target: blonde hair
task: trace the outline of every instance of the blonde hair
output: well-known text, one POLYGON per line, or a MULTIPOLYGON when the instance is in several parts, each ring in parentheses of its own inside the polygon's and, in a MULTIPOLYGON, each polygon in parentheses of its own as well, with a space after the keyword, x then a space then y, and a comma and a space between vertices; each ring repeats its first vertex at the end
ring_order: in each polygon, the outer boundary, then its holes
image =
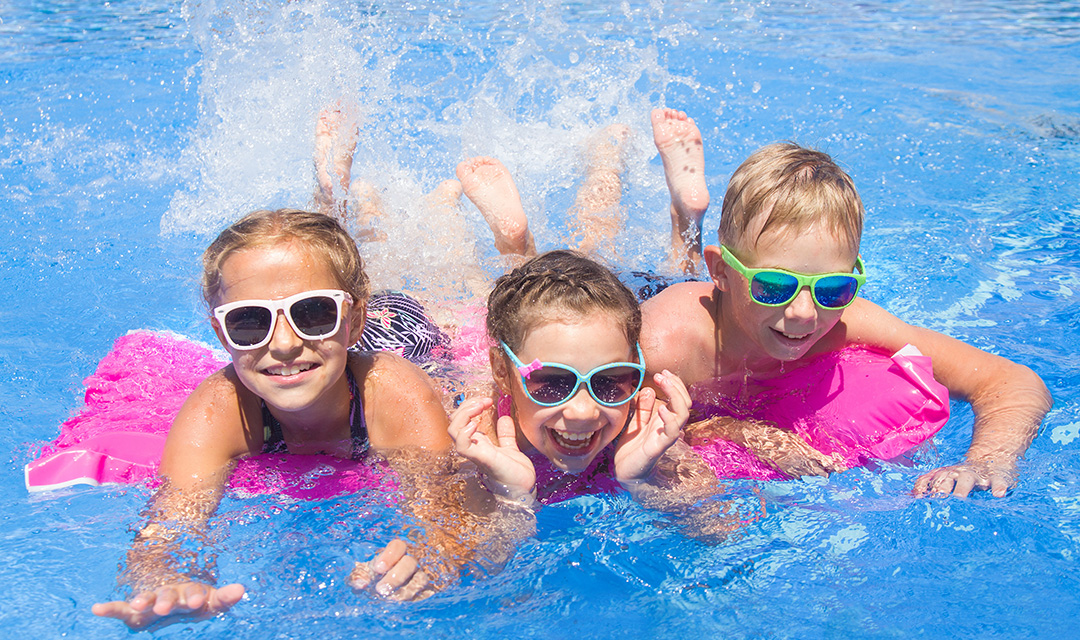
POLYGON ((349 293, 358 305, 365 305, 369 294, 369 283, 356 243, 335 218, 323 214, 293 209, 261 210, 250 213, 221 232, 203 254, 202 294, 210 309, 218 304, 221 287, 221 267, 225 260, 234 253, 255 247, 263 247, 294 240, 303 243, 315 257, 323 259, 333 272, 340 288, 349 293))
POLYGON ((864 208, 851 178, 827 154, 790 143, 777 143, 760 148, 742 163, 731 177, 724 199, 718 238, 723 245, 747 248, 753 246, 767 229, 786 227, 798 232, 820 223, 838 237, 857 249, 860 243, 864 217, 864 208), (747 238, 748 231, 761 215, 768 216, 760 225, 757 237, 747 238))

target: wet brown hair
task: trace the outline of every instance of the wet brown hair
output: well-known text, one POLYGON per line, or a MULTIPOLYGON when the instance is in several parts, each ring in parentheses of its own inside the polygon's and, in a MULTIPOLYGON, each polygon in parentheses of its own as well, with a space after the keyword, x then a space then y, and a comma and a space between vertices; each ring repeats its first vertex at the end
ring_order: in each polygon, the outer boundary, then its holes
POLYGON ((632 293, 610 269, 574 251, 557 249, 534 257, 513 271, 498 278, 488 300, 487 329, 489 336, 497 343, 502 340, 514 350, 519 349, 528 331, 542 324, 571 315, 577 318, 596 311, 610 313, 625 329, 625 335, 631 347, 638 343, 641 327, 641 312, 638 302, 632 293))
POLYGON ((791 143, 776 143, 757 150, 739 166, 732 176, 724 198, 719 229, 719 242, 732 247, 752 248, 763 233, 770 228, 787 227, 794 231, 805 230, 815 224, 822 224, 837 237, 847 242, 857 250, 860 243, 864 217, 864 208, 850 176, 839 167, 828 154, 791 143), (766 215, 756 238, 748 238, 748 231, 761 215, 766 215))
POLYGON ((256 247, 271 246, 282 242, 299 241, 317 258, 323 259, 333 272, 341 289, 349 293, 358 305, 366 304, 369 292, 369 283, 356 243, 335 218, 323 214, 294 209, 255 210, 223 230, 203 254, 202 294, 209 308, 217 307, 221 288, 221 266, 228 257, 237 252, 256 247))

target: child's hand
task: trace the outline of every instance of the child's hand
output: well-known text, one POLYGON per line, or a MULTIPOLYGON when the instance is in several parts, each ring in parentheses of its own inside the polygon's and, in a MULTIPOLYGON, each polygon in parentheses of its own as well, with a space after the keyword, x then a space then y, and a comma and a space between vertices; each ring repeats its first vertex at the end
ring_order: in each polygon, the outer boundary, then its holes
POLYGON ((972 462, 938 468, 919 477, 915 484, 914 493, 918 498, 928 494, 941 495, 952 495, 966 498, 973 489, 990 490, 994 497, 1004 497, 1009 489, 1016 484, 1017 472, 1015 463, 987 461, 989 462, 972 462))
POLYGON ((534 492, 536 479, 535 469, 527 456, 520 451, 517 444, 516 427, 511 417, 505 416, 499 418, 496 425, 497 445, 486 435, 478 431, 480 415, 493 405, 490 397, 467 400, 451 415, 448 431, 461 455, 476 464, 485 475, 485 483, 491 492, 515 502, 529 503, 534 492))
POLYGON ((369 562, 357 562, 346 581, 355 590, 360 591, 373 586, 376 593, 380 596, 399 601, 418 601, 433 595, 435 590, 426 572, 420 568, 415 558, 408 554, 406 543, 399 539, 394 539, 369 562))
POLYGON ((655 391, 647 386, 638 393, 636 410, 627 431, 620 439, 615 456, 615 476, 620 483, 633 483, 643 480, 649 476, 658 460, 679 438, 681 431, 689 418, 690 399, 688 391, 680 378, 666 369, 654 376, 654 381, 668 398, 668 403, 658 401, 655 391))
POLYGON ((141 629, 158 622, 162 626, 176 622, 205 619, 227 610, 237 603, 245 593, 244 586, 236 583, 217 588, 196 581, 162 586, 154 590, 139 593, 129 601, 116 601, 94 604, 91 611, 94 615, 118 619, 133 629, 141 629), (163 622, 167 617, 173 619, 163 622))

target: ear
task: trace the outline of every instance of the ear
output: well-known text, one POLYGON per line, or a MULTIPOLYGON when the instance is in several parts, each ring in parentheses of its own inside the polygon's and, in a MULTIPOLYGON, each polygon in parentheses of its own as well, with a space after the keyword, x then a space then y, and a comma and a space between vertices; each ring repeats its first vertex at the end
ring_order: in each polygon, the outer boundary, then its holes
POLYGON ((348 332, 347 339, 350 345, 360 342, 366 318, 366 308, 367 300, 350 305, 349 314, 347 318, 347 325, 348 332))
POLYGON ((506 356, 499 347, 491 347, 489 351, 489 359, 491 367, 493 379, 500 392, 504 395, 511 396, 511 380, 510 371, 506 361, 506 356))
POLYGON ((228 351, 230 348, 225 338, 221 325, 215 317, 211 317, 210 319, 212 327, 218 340, 224 349, 228 351))
POLYGON ((707 245, 703 251, 703 256, 707 266, 710 277, 716 287, 722 291, 729 291, 729 280, 727 276, 726 264, 723 260, 720 247, 713 245, 707 245))

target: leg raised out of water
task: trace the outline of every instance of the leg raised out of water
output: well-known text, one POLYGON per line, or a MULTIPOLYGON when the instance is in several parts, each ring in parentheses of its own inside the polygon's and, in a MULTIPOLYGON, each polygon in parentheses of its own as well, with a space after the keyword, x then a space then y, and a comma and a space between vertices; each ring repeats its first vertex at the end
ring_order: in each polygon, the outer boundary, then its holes
POLYGON ((655 144, 660 154, 671 199, 670 211, 672 226, 671 246, 673 258, 685 273, 694 273, 701 258, 701 223, 709 204, 709 196, 704 174, 704 154, 701 134, 694 121, 683 112, 673 109, 662 108, 653 110, 651 117, 655 144))
POLYGON ((388 238, 385 233, 378 228, 379 221, 386 215, 379 192, 372 184, 361 179, 357 179, 350 184, 346 201, 347 205, 343 210, 346 227, 354 236, 360 242, 384 241, 388 238))
POLYGON ((353 157, 358 139, 358 115, 354 107, 338 102, 325 107, 317 117, 315 131, 314 160, 316 175, 316 187, 314 198, 318 210, 323 213, 336 216, 344 220, 345 197, 350 185, 353 157))
POLYGON ((622 225, 619 207, 622 194, 622 174, 625 168, 626 143, 630 136, 630 129, 624 124, 614 124, 607 127, 589 141, 585 153, 585 177, 579 189, 572 209, 573 217, 571 224, 573 235, 580 239, 579 249, 586 252, 594 252, 601 248, 611 248, 615 237, 622 225))
POLYGON ((508 170, 498 159, 482 156, 468 159, 458 164, 456 174, 465 195, 477 208, 493 232, 496 249, 501 253, 531 256, 536 254, 534 241, 528 226, 528 221, 523 209, 519 193, 508 170))

